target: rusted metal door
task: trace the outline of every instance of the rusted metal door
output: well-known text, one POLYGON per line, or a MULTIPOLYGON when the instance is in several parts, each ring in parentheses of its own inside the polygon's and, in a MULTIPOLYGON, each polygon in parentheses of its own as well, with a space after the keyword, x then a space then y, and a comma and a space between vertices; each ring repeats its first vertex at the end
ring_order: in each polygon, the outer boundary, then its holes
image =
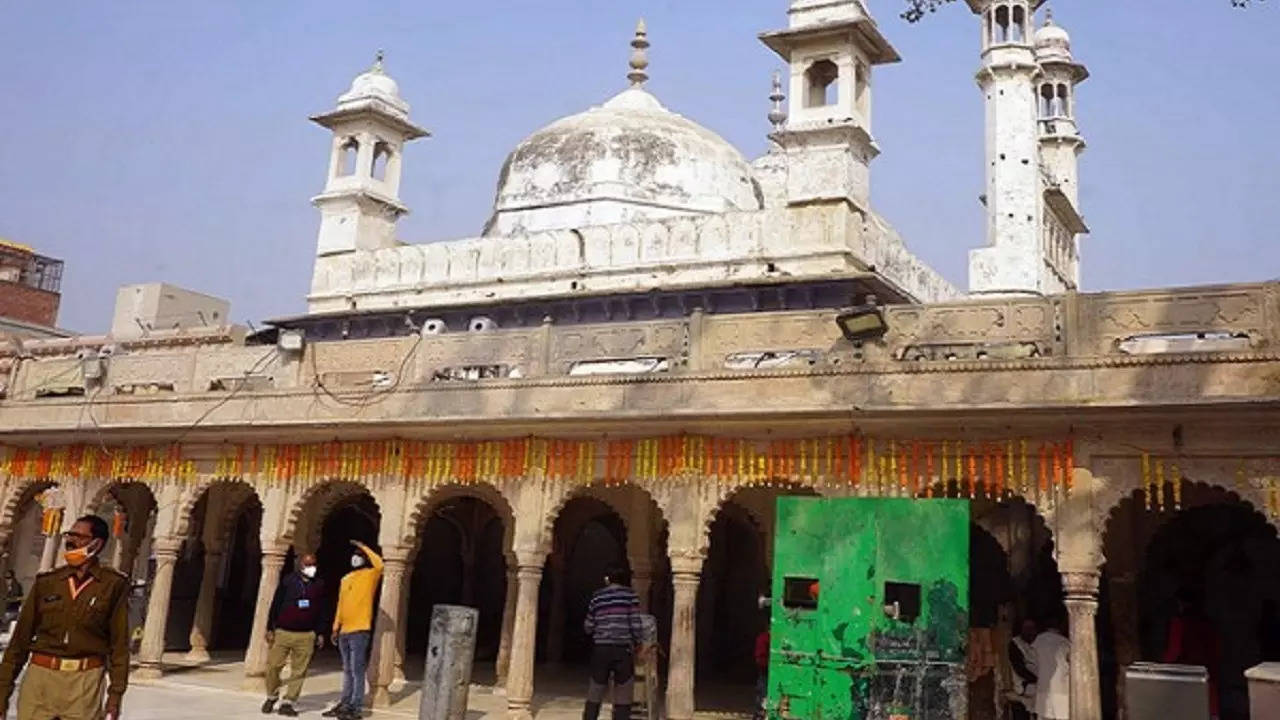
POLYGON ((932 720, 965 715, 963 668, 967 630, 969 527, 968 503, 958 500, 780 498, 778 502, 767 712, 770 717, 812 720, 932 720))

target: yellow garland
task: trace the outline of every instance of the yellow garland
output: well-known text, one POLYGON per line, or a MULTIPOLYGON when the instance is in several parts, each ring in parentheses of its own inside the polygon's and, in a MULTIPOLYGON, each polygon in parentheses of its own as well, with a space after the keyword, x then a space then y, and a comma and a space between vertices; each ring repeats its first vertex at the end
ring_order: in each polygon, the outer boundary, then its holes
POLYGON ((1150 454, 1143 452, 1141 456, 1141 477, 1145 506, 1147 510, 1151 510, 1152 502, 1151 484, 1152 486, 1150 454))
POLYGON ((1156 497, 1157 507, 1159 511, 1164 511, 1164 460, 1161 458, 1156 460, 1155 471, 1156 497))

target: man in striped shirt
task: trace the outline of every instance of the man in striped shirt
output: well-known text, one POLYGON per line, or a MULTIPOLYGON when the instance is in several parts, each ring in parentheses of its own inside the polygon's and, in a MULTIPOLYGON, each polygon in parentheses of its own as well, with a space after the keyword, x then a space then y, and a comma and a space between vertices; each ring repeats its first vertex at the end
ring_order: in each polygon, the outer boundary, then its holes
POLYGON ((634 653, 642 634, 639 597, 630 586, 630 571, 621 566, 612 566, 606 572, 606 586, 595 592, 590 600, 584 626, 586 632, 593 637, 593 649, 590 666, 590 682, 583 716, 584 720, 597 720, 605 691, 611 678, 615 687, 613 710, 613 720, 629 720, 634 684, 634 653))

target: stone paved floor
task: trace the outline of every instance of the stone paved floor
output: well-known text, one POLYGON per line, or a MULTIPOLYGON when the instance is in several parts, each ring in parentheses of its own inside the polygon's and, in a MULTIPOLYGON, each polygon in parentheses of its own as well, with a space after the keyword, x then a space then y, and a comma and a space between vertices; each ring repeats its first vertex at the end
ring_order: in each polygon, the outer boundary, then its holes
MULTIPOLYGON (((213 662, 196 668, 175 669, 159 681, 133 681, 125 699, 124 720, 245 720, 264 717, 258 712, 263 696, 262 690, 244 688, 243 665, 230 658, 223 660, 216 658, 213 662)), ((577 669, 556 671, 545 668, 534 681, 538 691, 533 700, 537 720, 576 720, 581 717, 583 682, 577 669)), ((335 702, 340 693, 341 678, 336 661, 322 656, 308 676, 298 708, 305 718, 319 719, 319 713, 335 702)), ((478 665, 473 678, 467 720, 506 718, 506 702, 503 690, 492 687, 492 668, 478 665)), ((393 720, 406 717, 416 718, 420 696, 416 682, 392 685, 392 707, 373 711, 370 720, 393 720)), ((741 695, 747 692, 746 703, 750 704, 749 689, 739 688, 722 689, 710 688, 701 694, 713 696, 705 703, 715 707, 743 707, 741 695)), ((699 718, 742 718, 750 715, 726 710, 699 712, 699 718)), ((414 674, 420 670, 411 665, 408 672, 414 674)), ((165 659, 176 664, 180 656, 165 659)), ((601 716, 610 717, 607 706, 601 716)))

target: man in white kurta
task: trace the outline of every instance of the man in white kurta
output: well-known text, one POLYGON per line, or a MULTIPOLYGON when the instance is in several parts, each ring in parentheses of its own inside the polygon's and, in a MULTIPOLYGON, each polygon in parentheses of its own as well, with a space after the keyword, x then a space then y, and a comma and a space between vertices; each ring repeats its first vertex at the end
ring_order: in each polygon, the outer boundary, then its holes
POLYGON ((1058 629, 1050 627, 1040 633, 1032 644, 1037 672, 1035 711, 1039 720, 1069 720, 1070 690, 1070 675, 1069 668, 1070 642, 1058 629))

